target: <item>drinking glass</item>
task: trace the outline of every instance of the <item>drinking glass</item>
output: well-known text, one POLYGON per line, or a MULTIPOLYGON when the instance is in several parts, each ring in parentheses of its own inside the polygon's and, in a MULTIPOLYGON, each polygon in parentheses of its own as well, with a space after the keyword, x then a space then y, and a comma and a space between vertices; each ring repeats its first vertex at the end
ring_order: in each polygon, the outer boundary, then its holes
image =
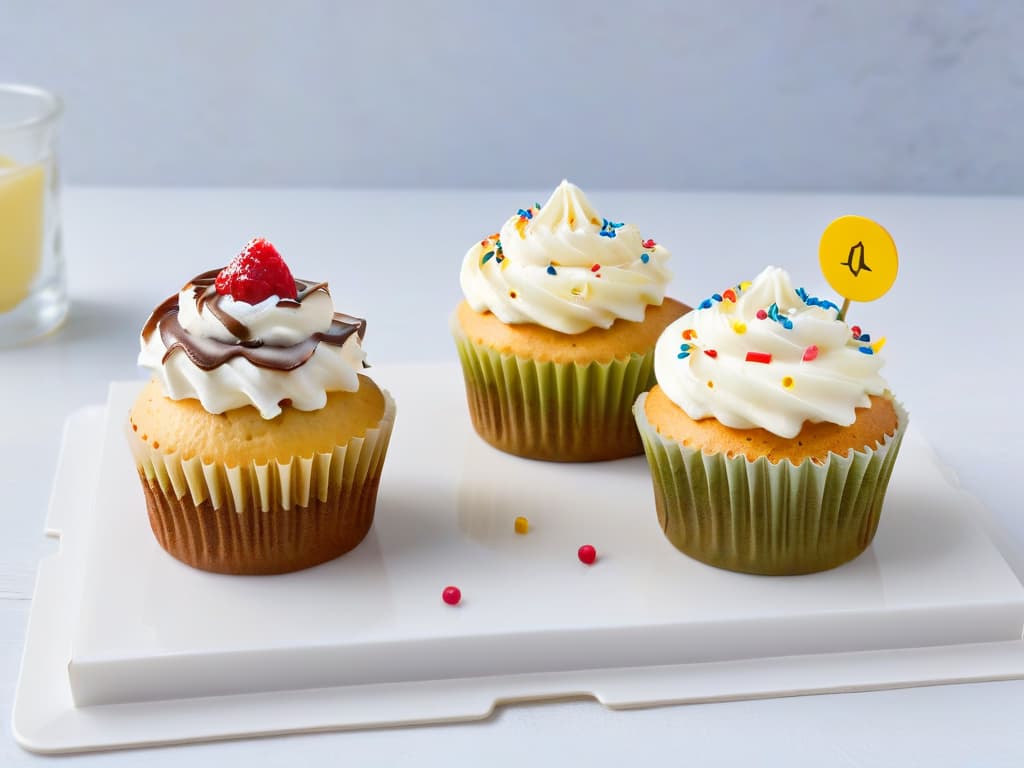
POLYGON ((62 258, 59 207, 59 179, 56 148, 59 119, 62 111, 61 100, 52 93, 27 85, 0 84, 0 346, 10 346, 44 335, 60 325, 68 310, 64 263, 62 258))

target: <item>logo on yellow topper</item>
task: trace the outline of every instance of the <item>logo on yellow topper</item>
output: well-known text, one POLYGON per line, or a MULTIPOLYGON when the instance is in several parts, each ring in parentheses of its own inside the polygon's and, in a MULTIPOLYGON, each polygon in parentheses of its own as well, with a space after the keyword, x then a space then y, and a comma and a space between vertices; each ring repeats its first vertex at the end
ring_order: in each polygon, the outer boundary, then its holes
POLYGON ((836 219, 824 230, 819 247, 819 258, 822 271, 831 288, 848 300, 859 302, 868 302, 878 299, 888 291, 895 281, 898 269, 898 258, 895 244, 889 232, 876 222, 861 216, 848 215, 836 219))

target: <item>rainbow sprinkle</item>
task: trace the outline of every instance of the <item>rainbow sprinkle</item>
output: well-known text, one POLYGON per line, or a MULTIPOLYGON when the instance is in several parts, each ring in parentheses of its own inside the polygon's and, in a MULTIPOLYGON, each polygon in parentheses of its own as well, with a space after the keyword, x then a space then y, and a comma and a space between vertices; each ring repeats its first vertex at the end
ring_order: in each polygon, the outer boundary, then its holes
POLYGON ((481 267, 493 258, 497 264, 501 264, 505 259, 500 238, 500 233, 496 233, 491 235, 480 242, 481 248, 485 251, 482 256, 480 263, 481 267))
POLYGON ((818 306, 826 310, 831 309, 839 312, 839 307, 835 303, 809 295, 804 288, 800 287, 795 290, 798 297, 808 306, 818 306))
POLYGON ((526 209, 520 208, 517 212, 518 219, 515 225, 517 231, 522 239, 525 239, 525 227, 533 217, 535 212, 539 211, 541 207, 540 203, 535 203, 532 207, 526 209))
POLYGON ((612 238, 616 238, 616 230, 624 226, 624 222, 613 222, 603 217, 601 228, 598 235, 605 237, 612 238))
POLYGON ((773 302, 767 310, 767 317, 780 324, 787 330, 792 330, 793 326, 793 322, 789 318, 782 314, 781 315, 777 303, 773 302))

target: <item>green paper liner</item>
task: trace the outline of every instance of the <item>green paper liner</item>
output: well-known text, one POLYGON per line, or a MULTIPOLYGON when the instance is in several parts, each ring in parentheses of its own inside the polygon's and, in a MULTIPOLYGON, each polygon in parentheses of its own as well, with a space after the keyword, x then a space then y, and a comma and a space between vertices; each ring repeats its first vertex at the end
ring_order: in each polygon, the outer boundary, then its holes
POLYGON ((577 462, 609 460, 642 454, 643 448, 631 410, 634 400, 654 384, 653 350, 605 363, 555 363, 524 358, 472 342, 458 327, 452 327, 463 371, 469 409, 474 428, 483 439, 500 450, 522 457, 553 461, 577 462))
POLYGON ((901 404, 894 401, 898 419, 897 431, 874 448, 851 450, 846 457, 831 453, 822 465, 806 459, 797 466, 788 460, 773 464, 765 456, 751 462, 744 456, 729 458, 722 454, 707 454, 660 435, 647 419, 644 408, 646 394, 637 399, 633 410, 651 470, 659 523, 668 540, 682 552, 705 563, 728 570, 765 575, 793 575, 828 570, 859 556, 870 544, 876 532, 888 484, 909 418, 901 404))
POLYGON ((128 437, 146 499, 151 526, 160 545, 174 557, 202 570, 241 574, 279 573, 297 570, 329 560, 355 547, 367 534, 372 523, 378 486, 396 414, 395 401, 385 390, 385 411, 377 426, 326 453, 231 467, 218 463, 203 463, 198 457, 184 458, 178 453, 161 453, 128 429, 128 437))

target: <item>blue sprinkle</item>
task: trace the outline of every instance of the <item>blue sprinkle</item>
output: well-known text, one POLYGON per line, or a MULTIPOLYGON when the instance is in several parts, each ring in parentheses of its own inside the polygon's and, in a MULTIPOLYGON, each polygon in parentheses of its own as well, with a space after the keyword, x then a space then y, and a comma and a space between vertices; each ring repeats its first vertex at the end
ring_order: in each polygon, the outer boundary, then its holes
POLYGON ((640 259, 644 264, 648 263, 650 258, 649 254, 645 253, 641 254, 640 259))
POLYGON ((714 294, 713 294, 711 298, 715 300, 716 302, 720 302, 722 301, 722 297, 720 294, 716 293, 714 294))
POLYGON ((687 351, 690 349, 691 345, 688 343, 683 342, 680 346, 680 350, 683 351, 687 351))
POLYGON ((796 288, 796 293, 799 298, 806 303, 808 303, 808 296, 805 289, 802 287, 796 288))
POLYGON ((685 359, 689 357, 690 353, 688 352, 681 352, 677 355, 678 359, 685 359))
POLYGON ((859 351, 865 354, 871 355, 874 354, 872 347, 868 346, 859 346, 859 351))
POLYGON ((871 339, 870 335, 866 333, 860 335, 857 340, 863 342, 870 343, 871 339))
POLYGON ((700 304, 698 308, 701 309, 707 309, 711 308, 712 304, 711 300, 710 299, 706 299, 700 304))
POLYGON ((492 250, 483 255, 481 263, 482 264, 486 263, 489 259, 493 257, 495 252, 492 250))
POLYGON ((499 255, 499 256, 496 257, 496 263, 500 263, 503 262, 504 258, 504 257, 499 255))
POLYGON ((782 318, 780 321, 783 326, 786 330, 792 330, 793 326, 792 321, 787 318, 782 318))
POLYGON ((520 217, 524 217, 528 219, 532 219, 532 212, 528 209, 519 209, 517 213, 520 217))
POLYGON ((774 321, 779 321, 779 309, 777 303, 773 302, 770 306, 767 313, 770 319, 774 321))
POLYGON ((617 233, 613 230, 603 230, 598 233, 601 237, 602 236, 615 239, 617 233))
POLYGON ((552 275, 556 275, 557 273, 554 267, 550 265, 549 265, 546 270, 547 274, 552 275))

